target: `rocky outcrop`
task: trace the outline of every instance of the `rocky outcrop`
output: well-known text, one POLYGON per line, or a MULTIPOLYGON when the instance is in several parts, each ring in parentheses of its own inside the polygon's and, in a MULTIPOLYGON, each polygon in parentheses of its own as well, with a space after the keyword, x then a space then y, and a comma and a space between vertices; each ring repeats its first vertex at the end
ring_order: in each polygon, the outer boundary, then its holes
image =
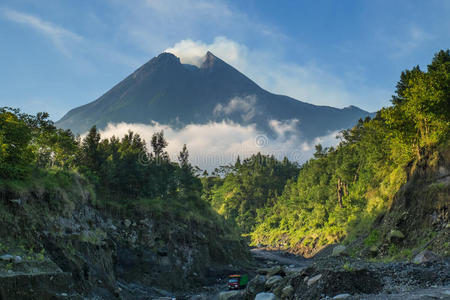
POLYGON ((427 250, 424 250, 415 256, 412 261, 414 263, 419 264, 437 261, 441 258, 432 252, 427 250))
POLYGON ((346 252, 347 248, 343 245, 338 245, 334 247, 332 252, 332 256, 339 256, 346 255, 346 252))

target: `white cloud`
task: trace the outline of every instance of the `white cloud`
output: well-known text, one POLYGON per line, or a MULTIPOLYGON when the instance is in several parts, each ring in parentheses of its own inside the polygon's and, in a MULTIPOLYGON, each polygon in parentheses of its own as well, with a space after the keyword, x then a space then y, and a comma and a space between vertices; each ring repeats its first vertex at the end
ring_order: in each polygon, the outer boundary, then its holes
POLYGON ((279 137, 283 137, 284 138, 286 134, 293 133, 298 133, 297 131, 299 120, 297 119, 294 119, 286 121, 272 120, 269 121, 269 125, 272 129, 279 137))
POLYGON ((236 112, 241 114, 241 118, 246 122, 247 122, 254 118, 257 113, 257 109, 255 106, 257 101, 255 95, 249 95, 243 98, 237 97, 231 99, 228 104, 224 105, 220 104, 221 103, 217 104, 213 111, 213 115, 219 115, 219 116, 223 115, 227 116, 236 112))
MULTIPOLYGON (((72 58, 78 58, 78 66, 83 66, 87 72, 93 72, 93 64, 85 59, 89 56, 95 57, 94 60, 103 59, 133 68, 137 68, 142 62, 138 59, 129 55, 116 50, 108 43, 104 43, 97 40, 90 40, 61 26, 54 24, 34 15, 7 8, 0 8, 0 14, 9 21, 24 25, 38 32, 48 38, 59 51, 66 56, 72 58)), ((91 13, 88 18, 92 19, 91 13)))
POLYGON ((199 41, 187 40, 183 40, 177 43, 172 47, 166 49, 165 51, 173 54, 179 57, 182 63, 191 64, 200 67, 205 58, 205 54, 210 51, 214 54, 228 63, 237 66, 241 66, 246 63, 244 62, 248 55, 247 47, 220 35, 219 37, 214 38, 213 42, 209 44, 199 41))
POLYGON ((84 39, 77 34, 55 24, 45 21, 34 15, 28 14, 7 8, 3 8, 2 13, 5 18, 11 21, 28 26, 39 32, 43 34, 47 37, 66 55, 70 56, 70 52, 66 44, 69 42, 78 42, 84 39))
POLYGON ((312 157, 315 144, 320 143, 327 147, 337 144, 335 137, 338 132, 333 132, 323 137, 316 138, 313 143, 308 143, 301 139, 301 134, 293 131, 295 120, 283 124, 273 119, 272 125, 278 128, 276 137, 271 139, 257 131, 254 125, 244 126, 228 122, 202 124, 192 124, 180 129, 175 129, 167 125, 155 123, 150 125, 121 123, 117 124, 110 124, 101 132, 102 138, 109 138, 114 135, 120 137, 130 130, 138 134, 148 142, 153 133, 163 130, 169 144, 167 150, 172 160, 176 161, 178 154, 185 143, 188 147, 191 163, 203 169, 212 170, 216 167, 234 162, 238 156, 244 158, 256 153, 271 154, 280 159, 286 156, 291 160, 301 163, 312 157))

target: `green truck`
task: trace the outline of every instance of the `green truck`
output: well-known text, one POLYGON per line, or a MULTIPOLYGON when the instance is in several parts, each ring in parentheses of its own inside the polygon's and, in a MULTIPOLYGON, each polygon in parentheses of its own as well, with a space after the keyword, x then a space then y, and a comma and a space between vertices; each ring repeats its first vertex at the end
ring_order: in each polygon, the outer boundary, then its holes
POLYGON ((245 288, 248 283, 248 275, 244 274, 243 275, 239 274, 235 274, 233 275, 229 275, 228 280, 228 286, 229 290, 234 290, 241 289, 245 288))

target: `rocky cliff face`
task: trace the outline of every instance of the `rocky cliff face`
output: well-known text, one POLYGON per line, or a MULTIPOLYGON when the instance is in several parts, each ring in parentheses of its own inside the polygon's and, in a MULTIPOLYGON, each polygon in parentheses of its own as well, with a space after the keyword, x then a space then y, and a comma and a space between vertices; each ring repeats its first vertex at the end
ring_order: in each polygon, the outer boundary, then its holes
POLYGON ((85 189, 79 179, 74 179, 74 186, 69 189, 56 188, 52 190, 19 192, 2 192, 0 201, 2 218, 0 242, 0 265, 0 294, 2 299, 50 299, 70 296, 73 300, 85 296, 98 296, 108 299, 120 296, 125 299, 136 299, 154 296, 159 296, 207 284, 211 274, 215 274, 230 264, 237 265, 246 261, 248 254, 244 243, 234 237, 223 228, 212 222, 191 221, 186 223, 173 221, 164 216, 149 216, 132 209, 125 214, 114 210, 98 209, 92 205, 92 194, 85 189))
POLYGON ((449 210, 450 198, 450 152, 448 148, 430 153, 424 153, 422 157, 408 166, 408 180, 396 194, 388 211, 378 217, 372 227, 371 235, 364 241, 357 242, 353 247, 363 255, 380 257, 387 256, 399 256, 411 258, 425 249, 431 250, 442 256, 449 256, 450 226, 449 210))

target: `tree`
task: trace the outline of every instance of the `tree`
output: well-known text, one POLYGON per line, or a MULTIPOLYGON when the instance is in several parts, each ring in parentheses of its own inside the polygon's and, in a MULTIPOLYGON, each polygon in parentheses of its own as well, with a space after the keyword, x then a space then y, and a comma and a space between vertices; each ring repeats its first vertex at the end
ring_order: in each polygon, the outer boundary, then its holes
POLYGON ((165 132, 161 131, 160 132, 154 133, 152 137, 151 143, 153 150, 154 155, 157 160, 168 160, 168 154, 164 150, 167 146, 168 144, 164 137, 164 133, 165 132))
POLYGON ((183 148, 178 157, 180 167, 183 168, 185 168, 189 166, 189 153, 187 149, 186 144, 184 144, 183 148))
POLYGON ((99 146, 101 138, 100 134, 97 130, 95 125, 91 127, 91 128, 88 134, 83 140, 81 145, 79 162, 80 166, 84 167, 84 169, 97 174, 100 168, 102 161, 101 157, 101 153, 99 150, 99 146))
POLYGON ((30 174, 31 168, 30 164, 33 159, 33 154, 29 144, 31 140, 31 131, 27 124, 22 120, 12 111, 6 108, 2 108, 0 111, 0 177, 5 178, 22 178, 26 177, 30 174))

